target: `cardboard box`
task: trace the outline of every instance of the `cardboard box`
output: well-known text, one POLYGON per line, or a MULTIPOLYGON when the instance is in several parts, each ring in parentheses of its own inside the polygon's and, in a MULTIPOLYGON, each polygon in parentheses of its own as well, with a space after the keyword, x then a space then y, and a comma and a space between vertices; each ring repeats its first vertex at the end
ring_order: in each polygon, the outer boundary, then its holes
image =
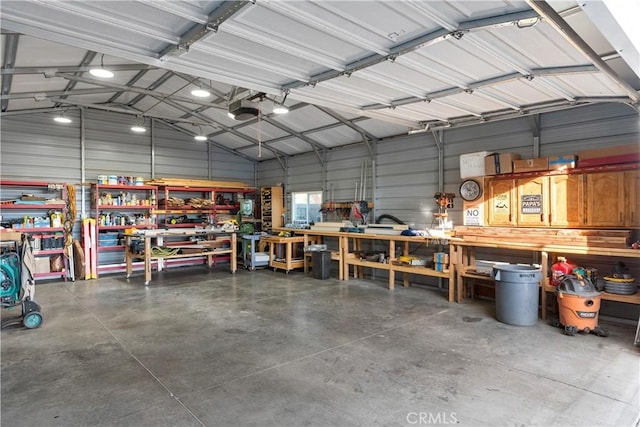
POLYGON ((524 172, 541 171, 546 171, 549 169, 548 162, 548 157, 543 157, 539 158, 518 160, 513 160, 513 172, 516 173, 524 172))
POLYGON ((578 156, 579 161, 584 160, 596 158, 600 158, 614 156, 629 154, 636 154, 640 153, 640 144, 636 143, 637 144, 630 144, 626 145, 603 148, 588 150, 579 151, 578 156))
POLYGON ((548 160, 549 170, 553 170, 570 169, 576 167, 577 159, 577 155, 560 155, 558 156, 549 156, 548 160))
POLYGON ((478 152, 470 153, 460 155, 460 175, 461 179, 475 177, 480 177, 485 175, 485 165, 484 161, 485 157, 491 153, 487 151, 482 151, 478 152))
POLYGON ((493 153, 485 157, 484 162, 485 175, 492 175, 509 173, 513 173, 513 161, 521 158, 520 154, 512 153, 493 153))
POLYGON ((7 229, 2 229, 0 232, 0 241, 16 241, 20 242, 22 233, 21 232, 7 229))
POLYGON ((630 145, 617 146, 605 148, 589 150, 583 150, 578 153, 578 167, 584 167, 599 166, 606 165, 637 162, 640 161, 640 144, 628 144, 630 145))
POLYGON ((35 257, 35 273, 48 273, 51 271, 50 268, 50 257, 35 257))

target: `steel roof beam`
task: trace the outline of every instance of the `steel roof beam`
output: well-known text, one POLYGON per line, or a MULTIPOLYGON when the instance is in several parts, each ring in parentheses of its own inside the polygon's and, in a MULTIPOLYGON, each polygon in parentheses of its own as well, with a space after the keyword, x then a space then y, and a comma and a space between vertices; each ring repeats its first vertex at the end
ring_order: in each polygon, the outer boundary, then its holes
POLYGON ((474 82, 462 86, 452 87, 425 94, 423 98, 409 97, 392 101, 391 105, 379 104, 374 104, 363 106, 361 110, 373 110, 399 106, 428 101, 459 94, 465 92, 492 86, 523 78, 531 80, 537 77, 568 75, 582 73, 588 73, 597 71, 596 67, 590 64, 585 65, 553 67, 532 69, 530 74, 525 76, 518 72, 511 73, 474 82))
POLYGON ((207 35, 212 32, 216 33, 222 24, 247 5, 254 2, 245 0, 236 1, 226 0, 208 16, 206 24, 196 24, 180 36, 179 40, 177 44, 171 44, 158 53, 159 59, 165 60, 170 56, 179 55, 188 52, 190 46, 207 35))
MULTIPOLYGON (((165 99, 164 102, 192 116, 200 119, 204 121, 213 126, 218 127, 243 139, 250 142, 254 145, 260 145, 259 141, 256 140, 245 135, 240 132, 221 123, 211 119, 201 114, 193 112, 186 107, 176 102, 170 101, 172 100, 165 99)), ((286 154, 278 150, 271 147, 266 147, 276 155, 276 157, 281 156, 286 156, 286 154)))
POLYGON ((210 103, 193 98, 178 97, 178 96, 146 89, 116 83, 76 76, 70 74, 60 73, 56 73, 56 77, 61 77, 69 80, 101 86, 120 90, 133 92, 158 98, 166 98, 171 97, 171 99, 175 101, 207 106, 214 108, 223 108, 218 105, 210 103))
MULTIPOLYGON (((145 69, 140 71, 126 83, 127 86, 131 86, 134 84, 145 75, 146 75, 149 70, 145 69)), ((114 103, 116 99, 124 93, 124 91, 118 91, 105 102, 110 103, 114 103)))
MULTIPOLYGON (((14 75, 31 74, 38 74, 51 75, 57 73, 82 73, 90 71, 91 67, 73 66, 41 66, 37 67, 17 67, 10 70, 2 70, 1 75, 10 74, 14 75)), ((118 65, 109 65, 108 69, 112 71, 126 71, 147 70, 156 69, 157 67, 141 64, 120 64, 118 65)))
POLYGON ((441 28, 415 38, 392 47, 385 55, 377 54, 373 54, 361 59, 345 65, 344 70, 329 70, 324 72, 310 77, 307 82, 301 81, 293 81, 282 86, 282 90, 293 89, 309 85, 314 85, 318 83, 345 75, 349 76, 354 72, 380 63, 389 60, 395 61, 400 56, 414 51, 427 45, 439 42, 452 37, 459 38, 461 32, 467 32, 517 21, 526 18, 536 17, 539 15, 533 11, 529 9, 523 11, 480 19, 461 22, 456 28, 441 28))
POLYGON ((618 76, 615 72, 567 23, 547 2, 538 0, 526 0, 529 5, 537 12, 559 33, 573 46, 587 58, 602 72, 606 75, 627 94, 634 104, 640 104, 640 94, 624 80, 618 76))
POLYGON ((367 146, 373 159, 373 150, 369 143, 368 139, 372 142, 377 142, 378 138, 362 128, 350 122, 340 115, 332 110, 328 108, 321 106, 313 106, 346 126, 359 133, 363 137, 363 141, 367 146))
MULTIPOLYGON (((209 140, 206 142, 229 153, 235 155, 242 157, 251 162, 256 163, 256 160, 239 151, 225 146, 212 140, 209 140)), ((190 132, 185 129, 170 122, 165 120, 160 120, 160 122, 167 126, 172 128, 180 132, 193 137, 195 134, 190 132)))
POLYGON ((312 147, 322 167, 324 168, 325 164, 323 159, 318 150, 326 150, 326 147, 323 146, 307 137, 301 133, 297 132, 290 128, 284 125, 277 122, 269 117, 263 117, 262 119, 273 126, 278 128, 284 131, 289 133, 290 135, 294 136, 307 143, 312 147))
MULTIPOLYGON (((16 58, 19 36, 19 34, 10 33, 5 36, 5 40, 2 70, 10 70, 14 68, 16 58)), ((1 91, 0 93, 3 97, 10 94, 12 83, 12 75, 8 74, 3 74, 1 82, 1 91)), ((0 104, 0 111, 6 112, 8 108, 9 100, 3 98, 0 104)))
MULTIPOLYGON (((159 87, 171 78, 173 74, 171 71, 166 71, 163 75, 149 85, 146 89, 148 91, 153 91, 159 87)), ((128 101, 128 105, 134 106, 136 104, 141 101, 147 94, 140 93, 129 102, 128 101)), ((128 87, 133 87, 128 83, 125 85, 128 87)))
POLYGON ((26 99, 33 98, 39 101, 44 98, 57 97, 80 95, 108 94, 113 93, 113 90, 105 88, 88 88, 86 89, 76 89, 70 93, 66 90, 48 91, 27 92, 13 93, 1 96, 2 99, 26 99))
MULTIPOLYGON (((80 67, 87 67, 93 60, 97 54, 95 51, 88 50, 85 55, 81 62, 80 67)), ((77 81, 70 80, 67 84, 64 90, 65 92, 69 92, 73 90, 77 84, 77 81)), ((72 74, 75 76, 82 76, 83 72, 76 72, 72 74)), ((63 95, 60 99, 66 99, 69 95, 63 95)), ((58 107, 57 103, 55 106, 58 107)))

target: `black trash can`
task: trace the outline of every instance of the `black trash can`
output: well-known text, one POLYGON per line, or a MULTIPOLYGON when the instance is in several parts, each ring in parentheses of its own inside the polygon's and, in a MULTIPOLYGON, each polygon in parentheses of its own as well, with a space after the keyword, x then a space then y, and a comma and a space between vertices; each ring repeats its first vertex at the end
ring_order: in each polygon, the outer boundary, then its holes
POLYGON ((312 270, 314 278, 324 280, 330 278, 331 260, 331 251, 316 251, 312 253, 312 270))

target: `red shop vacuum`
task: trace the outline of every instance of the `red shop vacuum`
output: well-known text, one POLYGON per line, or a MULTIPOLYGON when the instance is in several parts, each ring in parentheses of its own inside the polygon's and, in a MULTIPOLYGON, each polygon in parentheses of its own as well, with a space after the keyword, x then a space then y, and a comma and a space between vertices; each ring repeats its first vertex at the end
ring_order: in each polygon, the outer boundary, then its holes
POLYGON ((562 277, 556 289, 557 300, 559 308, 559 326, 564 328, 564 334, 572 336, 579 332, 586 334, 591 333, 601 337, 608 337, 608 332, 605 328, 598 326, 598 318, 601 300, 601 293, 597 291, 593 283, 587 278, 580 275, 571 274, 562 277))

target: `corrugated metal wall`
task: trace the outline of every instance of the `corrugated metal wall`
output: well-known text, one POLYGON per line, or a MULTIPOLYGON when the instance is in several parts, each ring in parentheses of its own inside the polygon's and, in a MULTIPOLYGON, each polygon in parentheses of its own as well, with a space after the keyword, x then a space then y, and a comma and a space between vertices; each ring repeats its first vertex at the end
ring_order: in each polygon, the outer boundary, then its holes
MULTIPOLYGON (((132 175, 150 177, 153 171, 156 177, 170 176, 242 181, 257 186, 285 185, 285 195, 295 191, 324 191, 325 200, 350 201, 354 199, 356 182, 360 183, 362 167, 366 161, 369 172, 367 182, 367 199, 376 202, 373 218, 385 214, 392 215, 417 228, 430 227, 436 206, 433 196, 439 189, 457 194, 461 181, 459 173, 459 154, 484 150, 519 153, 526 158, 533 157, 537 149, 541 155, 570 154, 586 148, 611 146, 640 142, 640 119, 636 111, 627 106, 618 104, 604 104, 543 114, 535 120, 529 117, 442 131, 440 145, 442 151, 443 171, 439 170, 437 135, 428 133, 384 139, 372 145, 373 159, 365 143, 335 148, 321 153, 322 163, 316 153, 308 153, 279 161, 271 160, 254 164, 217 147, 195 142, 190 137, 156 122, 153 131, 138 137, 130 132, 131 117, 117 114, 89 111, 85 113, 85 174, 87 180, 94 180, 98 174, 132 175)), ((75 120, 71 125, 61 126, 52 122, 52 114, 36 114, 2 116, 2 178, 70 182, 80 182, 82 178, 80 111, 70 110, 64 113, 75 120)), ((458 197, 449 215, 455 224, 462 224, 461 201, 458 197)), ((532 262, 530 255, 499 254, 510 262, 532 262)))
MULTIPOLYGON (((640 117, 631 107, 617 104, 604 104, 543 114, 536 118, 528 117, 461 128, 444 130, 441 136, 443 155, 442 184, 439 169, 437 135, 425 133, 382 140, 373 146, 375 177, 370 177, 370 184, 375 186, 375 193, 369 187, 367 199, 375 201, 375 217, 385 214, 392 215, 416 228, 430 227, 437 210, 433 195, 442 188, 445 192, 455 192, 454 208, 448 212, 455 225, 462 224, 462 201, 459 197, 460 174, 459 165, 459 154, 481 151, 515 152, 526 158, 534 157, 538 149, 541 156, 576 153, 582 149, 640 142, 640 117)), ((293 162, 304 167, 288 168, 285 172, 285 192, 325 190, 325 199, 330 200, 332 193, 336 201, 351 201, 354 197, 355 182, 359 180, 363 160, 371 162, 369 151, 364 143, 340 148, 335 148, 327 152, 325 162, 326 178, 322 179, 321 165, 315 154, 307 154, 289 159, 289 165, 293 162)), ((282 177, 283 170, 275 160, 258 163, 259 185, 273 182, 273 176, 282 177)), ((487 251, 478 254, 492 260, 497 256, 511 262, 531 263, 538 261, 526 252, 509 254, 487 251)), ((420 249, 428 254, 433 248, 420 249)), ((415 278, 419 282, 425 278, 415 278)))
MULTIPOLYGON (((145 121, 148 131, 143 134, 131 133, 130 128, 137 120, 128 115, 90 110, 86 111, 71 109, 64 114, 74 121, 66 126, 53 122, 53 113, 43 113, 2 116, 1 177, 5 180, 26 180, 80 184, 84 178, 88 183, 96 181, 98 175, 140 176, 146 179, 154 177, 177 177, 234 181, 241 181, 250 186, 255 186, 255 163, 213 146, 209 149, 208 144, 195 141, 190 137, 158 122, 145 121), (84 154, 84 169, 81 161, 84 154)), ((90 216, 90 188, 87 184, 83 193, 78 186, 77 199, 79 217, 83 214, 90 216)), ((80 227, 76 226, 75 233, 78 237, 80 227)))

